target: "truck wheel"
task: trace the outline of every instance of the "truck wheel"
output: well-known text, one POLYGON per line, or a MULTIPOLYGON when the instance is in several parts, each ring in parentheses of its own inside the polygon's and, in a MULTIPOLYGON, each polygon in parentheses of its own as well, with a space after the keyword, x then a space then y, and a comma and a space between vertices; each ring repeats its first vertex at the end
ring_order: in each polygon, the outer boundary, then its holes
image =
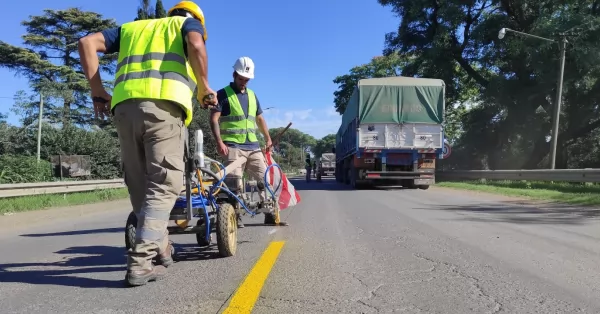
POLYGON ((419 185, 418 188, 422 190, 426 190, 429 189, 430 186, 428 185, 419 185))
POLYGON ((414 180, 409 180, 411 179, 407 180, 403 180, 401 185, 408 189, 417 189, 418 187, 418 186, 414 184, 414 180))
POLYGON ((344 182, 346 185, 350 185, 351 183, 351 169, 352 168, 348 167, 344 169, 344 182))
POLYGON ((352 166, 350 170, 350 175, 351 187, 354 189, 359 190, 364 189, 366 188, 366 184, 358 182, 358 169, 357 169, 352 166))

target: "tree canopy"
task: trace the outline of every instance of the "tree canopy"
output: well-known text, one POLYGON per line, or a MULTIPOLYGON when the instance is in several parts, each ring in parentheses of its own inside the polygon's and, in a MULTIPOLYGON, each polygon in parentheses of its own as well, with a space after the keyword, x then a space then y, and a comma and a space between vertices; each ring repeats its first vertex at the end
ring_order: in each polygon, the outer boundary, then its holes
POLYGON ((140 6, 138 7, 137 16, 134 21, 140 20, 153 19, 157 19, 166 17, 167 13, 163 5, 162 0, 157 0, 155 6, 150 5, 150 0, 140 0, 140 6))
POLYGON ((331 134, 327 135, 321 139, 317 140, 316 144, 312 151, 316 158, 320 157, 323 153, 331 153, 333 147, 335 146, 336 134, 331 134))
MULTIPOLYGON (((26 34, 22 35, 24 47, 19 47, 0 41, 0 67, 6 68, 28 79, 33 94, 20 90, 15 97, 15 105, 12 110, 21 116, 23 124, 28 125, 37 119, 40 93, 44 96, 44 118, 53 123, 60 123, 64 126, 72 123, 81 126, 89 124, 92 118, 91 102, 89 98, 89 85, 83 74, 79 61, 77 43, 80 38, 90 33, 97 32, 116 25, 114 19, 104 19, 102 15, 94 12, 88 12, 75 8, 63 10, 44 10, 44 15, 32 16, 21 24, 26 27, 26 34)), ((101 57, 101 71, 108 73, 114 73, 114 67, 115 55, 106 55, 101 57)))
POLYGON ((334 93, 334 106, 337 112, 341 114, 345 111, 346 107, 355 87, 360 79, 393 76, 398 76, 401 72, 401 68, 406 64, 407 59, 398 54, 390 54, 392 55, 375 57, 368 63, 353 67, 348 74, 338 76, 332 81, 340 86, 338 88, 334 93))

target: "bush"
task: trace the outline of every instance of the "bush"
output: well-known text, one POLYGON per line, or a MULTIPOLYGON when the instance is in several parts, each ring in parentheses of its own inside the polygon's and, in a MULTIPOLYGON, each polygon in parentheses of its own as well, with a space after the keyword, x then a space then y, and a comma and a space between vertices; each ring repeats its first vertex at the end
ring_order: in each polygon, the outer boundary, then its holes
POLYGON ((37 157, 30 156, 0 155, 0 184, 17 183, 27 183, 48 181, 52 181, 53 178, 52 173, 52 167, 50 161, 43 160, 37 161, 37 157))

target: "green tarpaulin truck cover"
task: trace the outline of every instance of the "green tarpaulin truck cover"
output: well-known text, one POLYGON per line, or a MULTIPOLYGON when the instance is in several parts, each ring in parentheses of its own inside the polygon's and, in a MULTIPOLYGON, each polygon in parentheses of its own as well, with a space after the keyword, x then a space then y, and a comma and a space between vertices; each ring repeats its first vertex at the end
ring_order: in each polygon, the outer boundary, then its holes
POLYGON ((385 77, 359 80, 358 84, 353 93, 342 117, 342 123, 338 133, 338 137, 342 135, 353 120, 358 117, 361 125, 373 123, 415 123, 442 124, 444 115, 445 103, 445 84, 443 80, 422 78, 404 77, 385 77))

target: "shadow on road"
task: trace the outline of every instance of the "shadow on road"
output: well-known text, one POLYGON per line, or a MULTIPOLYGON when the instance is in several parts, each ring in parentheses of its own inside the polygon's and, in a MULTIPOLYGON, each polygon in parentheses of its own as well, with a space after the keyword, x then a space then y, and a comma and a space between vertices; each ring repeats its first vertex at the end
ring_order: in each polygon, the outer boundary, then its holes
POLYGON ((24 234, 19 236, 26 237, 43 237, 62 236, 83 235, 90 234, 113 233, 124 233, 124 227, 115 228, 106 228, 96 229, 80 230, 50 233, 28 234, 24 234))
POLYGON ((316 190, 339 191, 349 191, 351 190, 350 186, 338 183, 334 180, 336 179, 327 177, 322 180, 322 182, 318 182, 312 177, 310 182, 306 182, 305 178, 294 178, 290 179, 290 181, 296 190, 300 191, 305 190, 316 190))
POLYGON ((54 253, 56 254, 73 255, 79 254, 84 256, 64 256, 60 261, 44 263, 40 262, 36 263, 22 263, 0 264, 0 282, 12 282, 25 283, 37 285, 52 285, 87 288, 113 288, 124 287, 123 280, 110 280, 80 277, 76 275, 81 274, 106 273, 117 271, 123 272, 123 279, 125 274, 125 260, 126 260, 123 247, 100 246, 86 246, 82 247, 72 247, 54 253))
MULTIPOLYGON (((54 262, 13 263, 7 264, 0 264, 0 282, 6 282, 25 283, 35 285, 50 285, 87 288, 125 288, 124 280, 126 269, 127 254, 124 247, 102 246, 84 246, 80 247, 71 247, 53 253, 64 255, 54 262), (94 274, 118 272, 120 279, 116 280, 96 279, 94 274)), ((196 261, 220 258, 216 244, 203 248, 193 244, 175 244, 176 252, 175 261, 179 262, 196 261)), ((249 241, 238 241, 239 246, 249 241)))
MULTIPOLYGON (((336 182, 335 178, 327 177, 323 179, 322 178, 322 182, 318 182, 313 178, 310 182, 306 182, 304 178, 294 178, 289 181, 294 185, 295 189, 299 191, 306 190, 314 190, 337 191, 356 191, 349 185, 344 184, 336 182)), ((380 190, 391 191, 410 190, 399 185, 382 184, 377 186, 364 186, 359 190, 380 190)))
MULTIPOLYGON (((180 244, 174 243, 176 254, 174 257, 175 262, 182 262, 197 261, 215 259, 224 258, 218 254, 218 248, 216 243, 212 243, 211 245, 204 247, 200 247, 195 244, 180 244)), ((238 247, 246 243, 250 243, 252 241, 242 240, 237 241, 238 247)), ((215 237, 213 233, 213 239, 215 237)))
POLYGON ((460 219, 477 222, 502 222, 520 224, 549 224, 572 225, 580 225, 600 218, 600 209, 559 204, 547 203, 539 203, 523 201, 505 201, 500 203, 486 204, 439 206, 420 209, 452 210, 450 211, 475 213, 473 215, 460 219))
POLYGON ((175 262, 185 262, 194 261, 215 259, 222 258, 219 254, 218 249, 216 244, 212 244, 206 247, 198 247, 198 245, 192 244, 174 244, 176 250, 176 254, 174 257, 175 262))

